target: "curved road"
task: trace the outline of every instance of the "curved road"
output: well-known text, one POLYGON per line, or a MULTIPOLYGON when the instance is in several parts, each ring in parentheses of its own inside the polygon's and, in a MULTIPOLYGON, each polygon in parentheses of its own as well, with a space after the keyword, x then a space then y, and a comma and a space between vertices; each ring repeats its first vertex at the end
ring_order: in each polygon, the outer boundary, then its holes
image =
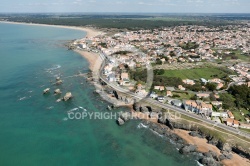
MULTIPOLYGON (((106 63, 105 60, 104 60, 99 71, 100 71, 99 76, 100 79, 108 85, 114 89, 120 92, 124 93, 129 96, 131 96, 137 99, 142 100, 142 99, 146 102, 151 104, 165 109, 169 109, 175 111, 179 113, 206 123, 210 125, 212 125, 224 130, 231 133, 242 136, 248 138, 250 138, 250 134, 240 131, 239 130, 232 127, 230 127, 224 124, 214 122, 214 121, 207 119, 205 119, 193 113, 186 112, 185 110, 178 107, 173 106, 169 104, 167 104, 161 103, 157 101, 147 97, 146 98, 144 97, 131 92, 128 90, 122 88, 111 82, 110 82, 105 78, 103 76, 101 72, 106 63)), ((102 53, 102 59, 104 59, 103 56, 104 56, 102 53)))

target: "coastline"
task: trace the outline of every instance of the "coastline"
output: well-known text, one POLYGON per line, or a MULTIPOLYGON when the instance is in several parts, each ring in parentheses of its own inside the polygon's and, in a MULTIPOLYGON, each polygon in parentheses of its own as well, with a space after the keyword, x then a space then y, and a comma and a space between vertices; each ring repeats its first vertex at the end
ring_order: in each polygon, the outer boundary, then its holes
MULTIPOLYGON (((207 149, 212 148, 211 150, 215 150, 217 153, 219 149, 216 147, 212 147, 213 145, 207 143, 205 139, 203 140, 199 140, 200 138, 193 137, 189 135, 188 134, 189 131, 183 130, 176 130, 178 131, 174 133, 178 135, 182 138, 182 139, 186 141, 187 143, 196 145, 201 152, 205 152, 207 149), (213 148, 217 148, 217 150, 215 149, 213 148)), ((102 33, 102 32, 96 30, 91 28, 81 27, 66 26, 56 25, 41 24, 25 23, 12 22, 4 21, 0 21, 0 23, 17 24, 29 25, 34 26, 43 26, 59 28, 65 28, 75 30, 79 30, 87 32, 86 37, 93 37, 98 35, 102 33)), ((78 50, 73 50, 78 53, 83 57, 89 62, 89 67, 92 72, 98 72, 99 69, 101 65, 102 61, 99 55, 96 53, 80 50, 76 49, 78 50)), ((233 154, 233 158, 229 160, 223 160, 222 162, 224 165, 231 166, 237 165, 239 163, 244 166, 245 165, 249 165, 249 164, 248 160, 236 154, 233 154)))
POLYGON ((86 32, 86 36, 84 36, 89 38, 94 37, 103 33, 104 32, 98 31, 96 29, 88 27, 78 27, 74 26, 58 25, 42 24, 32 23, 18 22, 4 21, 0 21, 0 23, 13 24, 25 25, 36 26, 52 27, 59 28, 63 28, 67 29, 78 30, 86 32))
MULTIPOLYGON (((180 129, 174 129, 173 133, 177 134, 180 137, 184 140, 189 144, 196 145, 197 147, 197 151, 202 152, 202 153, 207 152, 210 150, 216 153, 218 154, 216 155, 220 155, 221 153, 220 149, 214 145, 208 143, 206 139, 204 138, 200 138, 189 135, 189 131, 180 129)), ((233 156, 232 159, 225 159, 221 161, 223 165, 228 166, 238 166, 240 162, 241 166, 248 166, 250 163, 250 162, 248 159, 244 158, 239 155, 235 153, 232 153, 233 156)))
MULTIPOLYGON (((40 24, 32 23, 18 22, 4 21, 0 21, 0 23, 11 24, 23 25, 36 26, 53 27, 58 28, 62 28, 75 30, 79 30, 87 33, 85 37, 90 38, 97 36, 103 33, 102 31, 99 31, 93 28, 87 27, 66 26, 62 25, 58 25, 40 24)), ((74 49, 74 51, 81 55, 84 58, 88 61, 89 65, 89 69, 93 72, 94 72, 98 71, 101 65, 101 59, 97 53, 90 52, 82 50, 76 49, 74 49)))
POLYGON ((89 69, 93 72, 98 72, 98 71, 100 68, 102 61, 102 60, 98 54, 99 53, 90 52, 82 50, 76 49, 74 49, 74 51, 81 55, 84 58, 88 61, 89 65, 89 69))

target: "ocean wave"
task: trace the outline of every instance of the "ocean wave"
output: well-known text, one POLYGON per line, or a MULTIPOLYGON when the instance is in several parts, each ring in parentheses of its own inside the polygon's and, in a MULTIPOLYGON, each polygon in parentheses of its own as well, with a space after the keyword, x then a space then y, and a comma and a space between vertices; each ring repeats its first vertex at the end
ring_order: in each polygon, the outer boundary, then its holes
POLYGON ((88 111, 86 109, 80 106, 78 106, 78 108, 84 111, 88 111))
POLYGON ((61 120, 66 121, 69 119, 66 117, 61 120))
POLYGON ((54 106, 50 106, 50 107, 45 108, 49 110, 54 108, 54 106))
POLYGON ((173 140, 169 139, 171 144, 175 145, 176 144, 173 140))
POLYGON ((137 128, 140 128, 138 129, 143 128, 148 128, 148 126, 147 126, 142 123, 138 124, 137 128))
POLYGON ((25 100, 27 97, 22 97, 18 99, 20 100, 19 101, 25 100))
POLYGON ((75 108, 74 108, 66 112, 72 112, 80 109, 77 107, 75 108))
POLYGON ((155 131, 151 129, 150 129, 153 133, 161 137, 162 137, 164 136, 155 131))
POLYGON ((205 166, 199 162, 200 161, 194 160, 196 161, 198 166, 205 166))
POLYGON ((61 66, 59 65, 55 65, 51 68, 45 70, 47 71, 51 71, 61 68, 61 66))

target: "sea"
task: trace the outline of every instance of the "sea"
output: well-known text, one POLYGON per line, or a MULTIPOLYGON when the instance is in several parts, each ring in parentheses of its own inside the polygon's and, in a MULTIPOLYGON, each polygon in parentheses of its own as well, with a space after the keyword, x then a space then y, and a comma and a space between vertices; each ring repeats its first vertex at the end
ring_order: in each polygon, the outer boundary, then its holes
POLYGON ((97 94, 93 93, 95 89, 94 86, 87 82, 85 78, 76 76, 79 72, 84 73, 89 73, 88 62, 82 57, 73 51, 68 50, 65 44, 71 40, 82 38, 87 34, 83 31, 54 27, 36 26, 4 23, 0 23, 0 60, 1 64, 0 69, 0 166, 80 166, 78 165, 94 166, 104 165, 111 166, 115 165, 124 166, 149 166, 154 165, 161 166, 173 166, 198 165, 192 156, 180 155, 175 145, 170 139, 164 138, 158 134, 153 132, 140 120, 131 120, 122 126, 118 126, 115 119, 101 118, 94 119, 86 116, 75 116, 75 118, 69 117, 69 113, 86 113, 83 115, 94 113, 115 113, 128 110, 125 108, 117 108, 109 111, 106 107, 110 104, 106 102, 97 94), (56 102, 57 99, 62 97, 67 92, 72 92, 73 98, 66 102, 56 102), (63 85, 55 85, 55 80, 59 75, 63 81, 63 85), (62 92, 61 96, 55 95, 52 92, 59 87, 62 92), (44 95, 42 91, 46 88, 50 88, 50 93, 44 95))

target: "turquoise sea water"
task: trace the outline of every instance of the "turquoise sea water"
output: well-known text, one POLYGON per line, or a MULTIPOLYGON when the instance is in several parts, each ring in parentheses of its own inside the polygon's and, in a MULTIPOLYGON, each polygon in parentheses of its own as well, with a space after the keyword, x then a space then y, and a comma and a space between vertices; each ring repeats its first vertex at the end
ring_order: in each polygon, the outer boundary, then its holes
MULTIPOLYGON (((0 166, 6 166, 13 165, 24 166, 75 165, 125 165, 139 166, 156 165, 196 165, 196 162, 190 157, 180 155, 173 144, 157 135, 146 128, 138 128, 140 121, 131 121, 121 127, 117 126, 115 120, 95 120, 91 119, 77 120, 71 120, 67 118, 67 112, 75 108, 83 107, 89 112, 109 112, 106 108, 108 103, 102 101, 100 97, 93 93, 94 87, 88 84, 84 78, 76 77, 68 78, 80 71, 84 73, 88 72, 88 63, 80 56, 72 51, 68 51, 63 45, 67 39, 68 40, 84 37, 85 33, 81 31, 48 27, 6 24, 0 23, 0 60, 1 64, 0 75, 0 166), (55 102, 58 97, 54 96, 53 93, 46 95, 42 95, 42 90, 48 87, 52 89, 60 88, 64 95, 67 91, 71 91, 75 98, 68 102, 55 102), (64 81, 63 85, 57 86, 53 85, 55 77, 60 75, 64 81)), ((112 111, 117 112, 123 110, 120 108, 112 111)))

